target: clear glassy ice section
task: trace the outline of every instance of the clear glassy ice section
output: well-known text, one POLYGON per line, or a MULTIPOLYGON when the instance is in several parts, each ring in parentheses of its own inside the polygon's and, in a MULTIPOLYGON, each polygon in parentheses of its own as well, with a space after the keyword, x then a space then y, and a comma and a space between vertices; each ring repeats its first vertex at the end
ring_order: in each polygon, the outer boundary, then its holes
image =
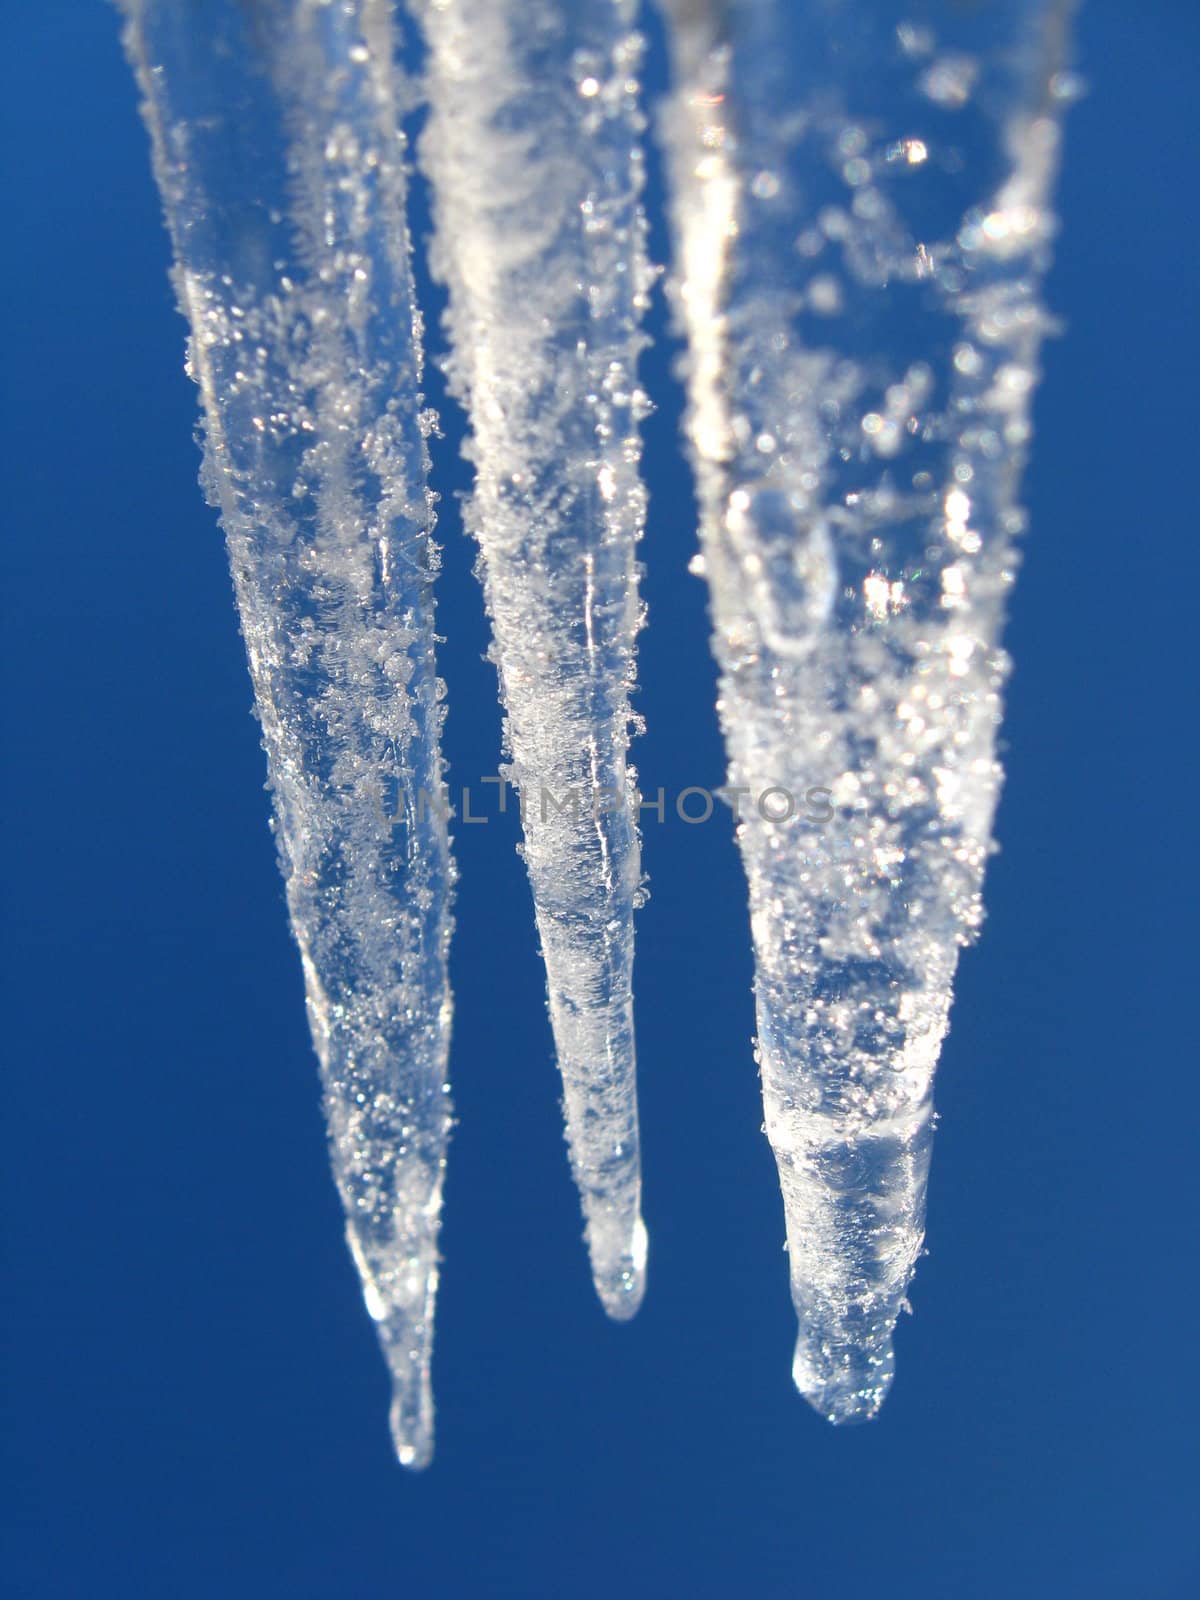
POLYGON ((1000 5, 858 3, 847 0, 666 0, 676 86, 663 118, 677 254, 676 309, 689 338, 689 436, 702 495, 702 563, 710 583, 723 724, 750 895, 765 1125, 779 1167, 798 1332, 794 1381, 818 1412, 837 1423, 873 1416, 893 1378, 892 1336, 922 1244, 933 1115, 932 1088, 960 948, 975 936, 1000 774, 994 749, 1007 663, 999 641, 1025 520, 1018 499, 1046 315, 1039 298, 1054 223, 1049 208, 1064 105, 1077 90, 1066 64, 1070 0, 1016 0, 1000 5))
POLYGON ((520 797, 526 861, 548 981, 550 1015, 562 1080, 571 1164, 582 1199, 594 1282, 606 1310, 617 1319, 633 1315, 643 1294, 646 1241, 642 1222, 632 1007, 633 914, 640 891, 635 774, 626 762, 638 610, 635 550, 645 514, 638 462, 640 316, 650 282, 643 252, 637 73, 641 48, 627 0, 410 0, 425 32, 430 118, 420 146, 436 217, 430 263, 449 289, 450 381, 469 412, 476 485, 467 520, 476 537, 505 714, 508 773, 520 797))
POLYGON ((451 872, 438 750, 441 698, 434 668, 432 515, 421 391, 420 327, 412 294, 391 6, 383 0, 124 0, 127 49, 139 81, 175 257, 174 282, 190 327, 189 368, 202 392, 205 445, 204 483, 224 526, 274 798, 274 824, 324 1087, 334 1172, 345 1210, 348 1240, 394 1381, 392 1429, 400 1462, 422 1467, 432 1455, 433 1420, 429 1378, 443 1174, 449 1119, 446 1074, 451 1008, 447 977, 451 872))

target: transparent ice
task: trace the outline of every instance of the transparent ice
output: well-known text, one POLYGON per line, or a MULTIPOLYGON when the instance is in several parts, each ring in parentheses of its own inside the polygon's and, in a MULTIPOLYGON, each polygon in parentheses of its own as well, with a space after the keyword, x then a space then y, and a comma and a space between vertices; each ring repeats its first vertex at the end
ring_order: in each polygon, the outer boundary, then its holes
POLYGON ((1048 204, 1063 105, 1075 90, 1065 66, 1067 0, 1015 0, 1003 6, 867 4, 851 0, 667 0, 677 85, 662 126, 674 190, 678 313, 689 337, 689 436, 702 498, 701 557, 710 585, 731 789, 767 800, 742 805, 739 838, 749 883, 764 1114, 783 1189, 792 1293, 800 1325, 793 1370, 798 1389, 831 1421, 863 1420, 876 1412, 893 1378, 892 1336, 922 1244, 933 1115, 932 1088, 960 948, 974 937, 1000 774, 994 749, 1007 664, 999 640, 1024 517, 1017 500, 1046 315, 1038 296, 1053 226, 1048 204), (821 827, 797 797, 826 791, 834 817, 821 827))
MULTIPOLYGON (((833 1422, 873 1416, 892 1381, 892 1335, 922 1246, 937 1064, 959 951, 976 933, 1000 775, 995 748, 1007 664, 1000 638, 1024 523, 1018 489, 1031 434, 1062 110, 1077 90, 1067 66, 1071 1, 662 0, 675 80, 660 121, 676 255, 671 297, 687 342, 688 438, 701 498, 700 566, 709 580, 730 784, 749 887, 765 1122, 783 1187, 800 1391, 833 1422)), ((262 732, 291 919, 300 950, 348 1239, 395 1383, 391 1424, 400 1461, 421 1467, 433 1452, 429 1369, 448 1125, 450 863, 434 650, 432 513, 419 318, 410 269, 397 17, 390 0, 119 0, 149 127, 204 416, 206 488, 223 521, 262 732)), ((597 1291, 612 1316, 632 1316, 645 1287, 631 986, 634 912, 641 896, 636 775, 628 760, 644 495, 639 475, 641 317, 652 279, 645 252, 635 0, 408 0, 425 49, 428 116, 420 154, 436 221, 429 266, 448 288, 449 381, 468 412, 475 487, 467 514, 480 562, 564 1095, 567 1135, 597 1291)))
POLYGON ((635 774, 626 762, 638 610, 635 552, 645 513, 638 464, 640 314, 650 281, 643 253, 637 74, 640 48, 626 0, 413 0, 427 38, 429 118, 420 156, 431 183, 436 227, 430 264, 449 286, 450 379, 469 412, 476 483, 467 523, 477 539, 503 704, 510 777, 520 797, 527 864, 546 972, 572 1168, 582 1199, 594 1283, 605 1309, 617 1319, 633 1315, 643 1294, 646 1236, 642 1221, 632 1005, 633 917, 640 890, 635 774))
POLYGON ((442 711, 434 664, 431 516, 421 392, 419 325, 412 291, 390 7, 382 0, 259 0, 125 0, 127 49, 139 80, 176 261, 174 280, 190 328, 189 367, 203 394, 205 484, 224 526, 273 795, 275 827, 293 929, 301 951, 311 1027, 321 1066, 334 1172, 344 1206, 348 1240, 393 1378, 392 1430, 400 1461, 420 1467, 432 1454, 430 1364, 443 1172, 449 1121, 446 1076, 451 1004, 447 978, 451 870, 437 741, 442 711))

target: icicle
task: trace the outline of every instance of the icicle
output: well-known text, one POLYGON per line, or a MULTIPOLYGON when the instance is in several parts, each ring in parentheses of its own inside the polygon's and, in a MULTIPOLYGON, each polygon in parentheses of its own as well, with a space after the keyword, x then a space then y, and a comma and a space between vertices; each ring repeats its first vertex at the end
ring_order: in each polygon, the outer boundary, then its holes
POLYGON ((793 1377, 814 1408, 834 1422, 873 1416, 892 1381, 892 1333, 922 1244, 935 1066, 945 1032, 958 951, 975 933, 999 777, 994 745, 1007 663, 998 643, 1023 520, 1017 500, 1045 315, 1037 298, 1053 223, 1047 207, 1070 78, 1063 70, 1070 7, 1066 0, 1018 0, 1003 9, 934 4, 897 26, 901 11, 842 0, 668 0, 677 85, 663 128, 675 189, 679 310, 690 337, 690 435, 703 498, 702 550, 711 588, 732 790, 742 796, 739 836, 749 882, 766 1129, 779 1165, 799 1333, 793 1377))
POLYGON ((451 875, 438 748, 440 713, 433 647, 431 513, 420 389, 420 340, 409 269, 402 140, 398 133, 393 32, 387 0, 262 0, 125 0, 127 49, 139 79, 176 260, 175 281, 191 329, 190 369, 203 391, 206 487, 222 516, 262 729, 291 919, 302 957, 312 1031, 322 1069, 334 1171, 346 1212, 348 1239, 394 1380, 393 1433, 400 1461, 422 1467, 433 1451, 429 1373, 443 1171, 449 1116, 445 1074, 451 1012, 446 969, 451 875))
POLYGON ((451 381, 470 410, 477 484, 469 521, 479 541, 514 782, 521 797, 526 859, 546 969, 573 1171, 582 1196, 594 1281, 609 1314, 631 1316, 642 1298, 646 1239, 641 1217, 631 986, 634 908, 639 886, 635 775, 626 760, 637 612, 635 546, 644 517, 637 467, 639 315, 649 283, 643 255, 635 101, 639 46, 626 0, 412 0, 428 36, 430 121, 420 149, 434 197, 433 267, 450 290, 451 381))

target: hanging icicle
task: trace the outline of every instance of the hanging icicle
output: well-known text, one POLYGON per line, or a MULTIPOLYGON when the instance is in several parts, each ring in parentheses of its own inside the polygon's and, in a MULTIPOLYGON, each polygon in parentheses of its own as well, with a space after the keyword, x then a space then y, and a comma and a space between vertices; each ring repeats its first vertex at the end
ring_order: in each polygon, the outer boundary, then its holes
POLYGON ((632 997, 633 915, 640 891, 635 775, 626 762, 638 612, 635 552, 645 516, 638 461, 640 315, 649 285, 642 240, 636 74, 641 50, 626 0, 415 0, 427 35, 430 115, 421 157, 432 184, 436 227, 431 260, 450 290, 451 381, 469 410, 477 483, 468 518, 479 545, 514 784, 520 797, 524 846, 545 965, 573 1172, 582 1197, 594 1283, 607 1312, 631 1317, 643 1296, 646 1236, 641 1217, 632 997))
POLYGON ((702 495, 702 553, 710 584, 731 790, 766 798, 742 811, 738 834, 749 883, 765 1125, 780 1170, 798 1334, 793 1377, 813 1406, 832 1421, 860 1420, 876 1412, 893 1377, 892 1335, 921 1248, 933 1117, 932 1090, 959 951, 976 933, 999 778, 994 743, 1007 664, 999 640, 1024 517, 1017 501, 1045 315, 1038 298, 1052 229, 1048 192, 1058 160, 1067 0, 1023 0, 1003 8, 934 7, 940 29, 849 0, 668 0, 677 86, 663 129, 673 179, 679 313, 689 339, 690 440, 702 495), (828 799, 828 821, 797 800, 816 791, 828 799))
POLYGON ((392 1428, 400 1461, 421 1467, 432 1454, 431 1350, 443 1173, 449 1121, 446 1074, 451 1007, 447 976, 451 870, 438 743, 442 713, 434 663, 432 514, 421 390, 420 328, 411 283, 392 25, 386 0, 267 0, 250 8, 233 0, 125 0, 127 49, 138 76, 175 255, 175 284, 190 327, 189 363, 204 400, 205 486, 222 517, 262 731, 291 921, 302 957, 312 1033, 321 1065, 334 1171, 346 1213, 348 1239, 394 1380, 392 1428))

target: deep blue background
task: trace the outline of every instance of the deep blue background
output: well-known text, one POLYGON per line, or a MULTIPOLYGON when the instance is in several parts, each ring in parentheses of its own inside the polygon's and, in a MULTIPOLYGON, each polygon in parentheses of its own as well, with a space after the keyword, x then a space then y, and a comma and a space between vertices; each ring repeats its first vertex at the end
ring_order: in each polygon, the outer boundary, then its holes
MULTIPOLYGON (((781 1211, 757 1102, 744 890, 727 823, 646 829, 653 898, 641 917, 637 988, 651 1289, 632 1326, 608 1325, 592 1297, 565 1157, 527 886, 502 826, 460 829, 454 1080, 460 1124, 451 1153, 437 1350, 438 1458, 423 1478, 395 1467, 386 1430, 386 1379, 346 1252, 326 1155, 299 973, 268 833, 261 755, 219 532, 196 487, 196 393, 181 371, 183 331, 166 282, 167 245, 113 14, 91 0, 3 8, 4 312, 5 729, 5 1049, 7 1593, 17 1596, 718 1596, 1180 1597, 1196 1592, 1196 1128, 1193 787, 1197 379, 1194 136, 1200 33, 1193 5, 1091 0, 1082 17, 1079 58, 1093 90, 1070 116, 1059 253, 1047 294, 1066 331, 1047 348, 1028 498, 1034 526, 1012 619, 1006 786, 982 945, 965 959, 944 1064, 928 1235, 892 1398, 874 1426, 833 1432, 794 1395, 781 1211)), ((720 779, 702 586, 683 572, 695 534, 667 344, 645 363, 660 409, 645 430, 651 506, 639 764, 647 790, 720 779)), ((441 609, 453 776, 494 772, 499 722, 472 555, 448 496, 441 609)), ((436 458, 442 486, 455 482, 460 420, 451 408, 436 458)))

